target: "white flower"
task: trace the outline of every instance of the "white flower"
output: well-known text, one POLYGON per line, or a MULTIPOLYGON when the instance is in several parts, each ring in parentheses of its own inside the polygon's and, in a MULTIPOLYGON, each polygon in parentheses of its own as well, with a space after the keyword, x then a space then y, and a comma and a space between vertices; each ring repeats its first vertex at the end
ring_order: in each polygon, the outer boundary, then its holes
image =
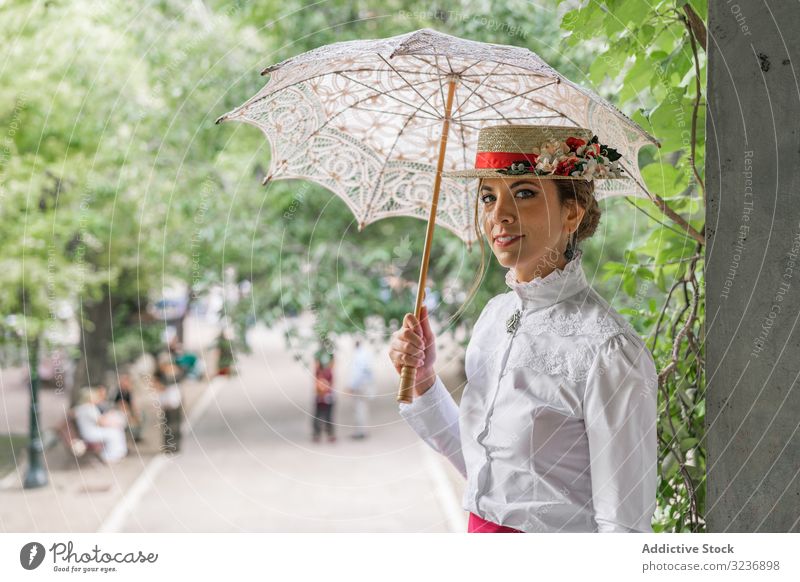
POLYGON ((545 159, 540 158, 536 165, 536 169, 542 172, 551 173, 555 171, 556 166, 556 162, 553 161, 547 158, 545 159))
POLYGON ((542 154, 538 157, 537 162, 544 163, 553 163, 555 160, 555 156, 544 153, 545 154, 542 154))
POLYGON ((591 159, 585 164, 583 173, 581 175, 587 179, 592 179, 596 173, 598 166, 597 162, 593 159, 591 159))
POLYGON ((541 151, 549 156, 554 156, 558 148, 557 142, 549 141, 544 143, 541 147, 541 151))

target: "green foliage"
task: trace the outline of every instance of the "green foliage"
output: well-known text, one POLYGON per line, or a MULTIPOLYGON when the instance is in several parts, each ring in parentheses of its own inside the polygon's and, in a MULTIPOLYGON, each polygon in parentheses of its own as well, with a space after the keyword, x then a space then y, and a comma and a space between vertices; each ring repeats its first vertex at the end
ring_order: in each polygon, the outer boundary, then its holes
MULTIPOLYGON (((603 94, 662 142, 657 154, 645 151, 639 161, 647 187, 701 232, 704 222, 704 190, 694 171, 702 178, 704 163, 705 101, 697 88, 697 68, 700 72, 699 85, 705 87, 706 55, 698 42, 693 50, 684 5, 688 5, 704 20, 707 9, 705 0, 660 0, 650 3, 627 0, 589 1, 563 15, 561 27, 566 33, 565 44, 571 48, 591 47, 596 56, 587 73, 603 94)), ((646 216, 645 228, 633 229, 647 235, 636 238, 620 260, 605 261, 600 279, 606 286, 615 282, 623 294, 621 310, 649 344, 661 373, 659 389, 661 482, 659 488, 655 531, 702 531, 705 496, 704 399, 705 386, 703 328, 705 314, 702 246, 671 222, 649 201, 638 200, 629 202, 646 216)))
MULTIPOLYGON (((212 265, 202 260, 192 269, 192 242, 202 227, 197 193, 208 179, 220 182, 214 162, 226 139, 213 124, 219 108, 231 107, 256 90, 259 83, 249 75, 265 46, 250 28, 236 26, 227 11, 212 15, 201 3, 165 2, 144 9, 128 2, 79 0, 29 4, 20 2, 4 5, 0 25, 4 38, 14 39, 5 46, 0 77, 0 137, 5 155, 0 156, 0 222, 0 266, 5 274, 0 289, 0 313, 18 315, 0 322, 18 334, 38 335, 48 330, 55 305, 62 300, 85 305, 99 302, 102 289, 109 288, 114 306, 169 283, 171 275, 187 281, 197 272, 203 280, 212 265)), ((91 330, 93 322, 82 319, 82 326, 91 330)), ((241 148, 255 143, 244 138, 241 148)), ((242 153, 233 147, 228 154, 242 153)))

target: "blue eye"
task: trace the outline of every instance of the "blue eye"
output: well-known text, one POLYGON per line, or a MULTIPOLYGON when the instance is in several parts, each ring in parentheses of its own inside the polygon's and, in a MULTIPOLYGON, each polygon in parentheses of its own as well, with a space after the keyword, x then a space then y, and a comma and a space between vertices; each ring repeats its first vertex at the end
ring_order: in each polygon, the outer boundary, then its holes
MULTIPOLYGON (((535 190, 527 189, 518 189, 514 194, 515 197, 522 198, 529 198, 535 196, 537 192, 535 190)), ((480 199, 483 204, 486 205, 491 202, 495 201, 495 194, 487 194, 481 195, 480 199)))

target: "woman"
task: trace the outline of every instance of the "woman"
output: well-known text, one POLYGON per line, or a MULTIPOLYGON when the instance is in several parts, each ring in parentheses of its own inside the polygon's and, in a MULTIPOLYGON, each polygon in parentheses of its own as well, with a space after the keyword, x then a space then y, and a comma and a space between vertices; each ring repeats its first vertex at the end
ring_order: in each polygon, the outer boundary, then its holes
POLYGON ((657 372, 651 355, 633 328, 587 283, 577 243, 593 235, 601 213, 593 194, 594 180, 621 177, 616 153, 582 127, 506 126, 487 127, 480 131, 475 168, 451 174, 481 178, 475 217, 500 264, 509 269, 505 279, 510 290, 488 301, 475 325, 466 352, 465 368, 467 381, 459 407, 434 369, 436 361, 435 339, 424 308, 420 320, 407 313, 402 328, 392 336, 389 355, 399 374, 404 364, 417 367, 413 403, 400 403, 400 414, 429 445, 447 457, 467 480, 462 506, 470 512, 468 532, 652 532, 650 524, 655 505, 657 481, 656 405, 657 372))
POLYGON ((79 394, 79 400, 72 412, 80 437, 87 443, 102 443, 101 459, 107 464, 111 464, 121 461, 127 454, 127 443, 124 429, 125 425, 125 419, 118 410, 114 409, 103 413, 98 406, 105 402, 107 392, 104 386, 96 387, 84 387, 79 394))

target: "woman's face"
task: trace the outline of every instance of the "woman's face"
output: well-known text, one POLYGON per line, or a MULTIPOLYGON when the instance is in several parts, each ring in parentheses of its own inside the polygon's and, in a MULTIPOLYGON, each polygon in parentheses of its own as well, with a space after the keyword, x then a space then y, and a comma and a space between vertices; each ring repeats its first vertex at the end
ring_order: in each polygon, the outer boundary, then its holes
POLYGON ((478 202, 483 230, 499 263, 507 268, 515 268, 517 278, 521 283, 545 276, 557 268, 564 268, 567 259, 563 255, 570 233, 576 230, 586 210, 577 204, 561 204, 555 180, 530 177, 511 176, 500 178, 483 178, 480 184, 478 202), (510 242, 499 239, 502 235, 512 236, 510 242))

